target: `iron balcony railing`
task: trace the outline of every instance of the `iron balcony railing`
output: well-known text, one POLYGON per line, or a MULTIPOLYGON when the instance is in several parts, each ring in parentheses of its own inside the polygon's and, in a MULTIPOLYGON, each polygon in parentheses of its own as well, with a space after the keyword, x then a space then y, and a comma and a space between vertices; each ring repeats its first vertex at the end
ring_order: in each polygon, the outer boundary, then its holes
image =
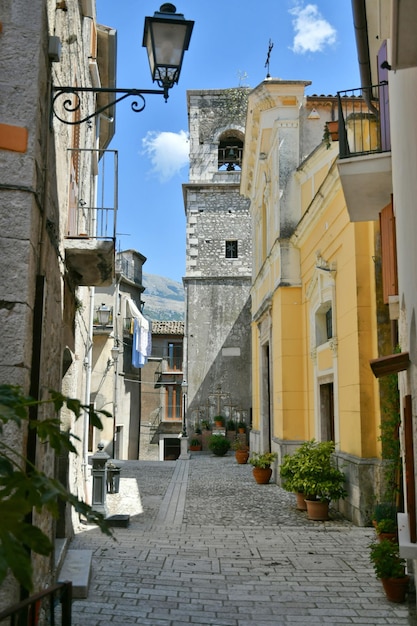
POLYGON ((116 271, 121 273, 128 279, 139 285, 141 285, 142 280, 141 269, 136 265, 132 263, 130 258, 125 257, 121 254, 116 255, 116 271))
POLYGON ((43 624, 47 624, 51 626, 71 626, 72 598, 72 582, 65 582, 56 584, 28 598, 4 611, 0 612, 0 625, 4 624, 8 626, 37 626, 43 624))
POLYGON ((70 171, 67 237, 82 237, 98 239, 111 239, 116 240, 116 223, 118 203, 118 152, 113 150, 70 149, 70 171))
POLYGON ((342 91, 338 92, 339 147, 341 159, 350 157, 375 153, 389 152, 391 148, 388 91, 388 84, 384 82, 373 86, 342 91))

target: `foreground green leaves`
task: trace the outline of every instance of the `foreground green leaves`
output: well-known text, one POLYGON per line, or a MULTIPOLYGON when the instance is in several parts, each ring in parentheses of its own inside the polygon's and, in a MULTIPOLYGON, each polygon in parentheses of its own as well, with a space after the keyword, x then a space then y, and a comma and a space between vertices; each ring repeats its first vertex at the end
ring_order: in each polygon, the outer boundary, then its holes
POLYGON ((103 516, 68 491, 60 482, 40 471, 2 439, 4 426, 12 422, 17 428, 21 428, 23 423, 27 423, 29 429, 35 430, 39 441, 47 444, 58 454, 69 452, 78 454, 73 442, 77 439, 72 433, 61 430, 59 417, 41 420, 30 420, 28 408, 37 405, 51 405, 57 414, 64 406, 78 419, 86 410, 89 414, 90 421, 95 427, 102 429, 100 415, 111 416, 107 411, 95 412, 78 401, 67 397, 55 391, 51 391, 48 400, 38 401, 24 394, 19 387, 0 384, 0 585, 10 570, 22 586, 31 591, 33 574, 31 560, 31 552, 46 556, 51 553, 53 546, 47 535, 39 528, 31 522, 31 514, 35 511, 40 514, 58 518, 59 502, 69 503, 79 515, 85 518, 87 522, 97 524, 104 533, 112 535, 103 516))

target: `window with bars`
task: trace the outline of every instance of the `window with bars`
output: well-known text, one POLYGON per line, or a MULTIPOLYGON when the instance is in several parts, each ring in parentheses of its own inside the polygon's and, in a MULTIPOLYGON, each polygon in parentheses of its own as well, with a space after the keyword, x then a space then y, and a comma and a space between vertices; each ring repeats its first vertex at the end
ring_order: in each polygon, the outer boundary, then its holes
POLYGON ((236 240, 227 240, 225 246, 225 257, 228 258, 238 258, 238 241, 236 240))

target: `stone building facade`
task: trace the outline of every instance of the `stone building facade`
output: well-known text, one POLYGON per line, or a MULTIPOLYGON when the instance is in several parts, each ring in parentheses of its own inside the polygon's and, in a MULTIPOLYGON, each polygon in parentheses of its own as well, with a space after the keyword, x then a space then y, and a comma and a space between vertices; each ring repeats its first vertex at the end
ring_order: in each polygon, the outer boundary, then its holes
POLYGON ((251 220, 248 201, 241 196, 239 191, 241 163, 245 136, 245 115, 248 89, 244 88, 222 90, 189 91, 187 95, 190 139, 190 162, 189 181, 183 186, 186 220, 186 273, 184 279, 186 307, 186 319, 184 349, 184 379, 188 384, 187 419, 191 430, 204 419, 211 420, 219 412, 229 419, 250 421, 251 401, 251 382, 250 297, 252 262, 251 220))
POLYGON ((112 458, 126 460, 139 458, 139 429, 141 418, 141 397, 140 370, 132 365, 132 341, 133 313, 142 309, 142 294, 144 290, 142 283, 142 268, 147 258, 135 250, 125 250, 116 254, 116 280, 110 287, 95 288, 94 309, 91 392, 90 397, 97 410, 103 409, 110 412, 111 416, 102 418, 103 430, 93 429, 90 433, 88 447, 91 453, 96 452, 98 443, 103 443, 105 452, 112 458), (132 301, 134 306, 129 306, 132 301))
POLYGON ((141 408, 140 451, 139 456, 140 460, 172 460, 178 458, 180 451, 180 434, 182 430, 183 404, 183 355, 184 321, 152 321, 152 353, 141 371, 141 408))
MULTIPOLYGON (((94 201, 100 160, 113 132, 113 123, 94 119, 88 124, 64 124, 50 109, 56 86, 92 86, 98 80, 111 81, 115 63, 115 32, 96 24, 95 1, 70 2, 5 0, 1 5, 0 112, 0 321, 2 329, 0 344, 0 382, 21 386, 23 392, 41 400, 47 398, 49 389, 62 390, 67 394, 89 404, 87 383, 92 333, 91 303, 94 287, 111 284, 113 279, 115 248, 114 231, 98 234, 94 201)), ((88 468, 86 451, 80 442, 78 459, 72 462, 68 455, 56 460, 47 445, 41 445, 23 433, 9 432, 7 428, 2 435, 10 445, 50 475, 57 477, 79 497, 90 500, 87 490, 88 468)), ((35 523, 52 539, 69 537, 72 530, 70 510, 62 509, 57 523, 48 515, 34 516, 35 523)), ((34 556, 34 592, 54 582, 55 566, 53 555, 46 557, 34 556)), ((95 109, 95 96, 87 93, 80 110, 66 111, 58 105, 57 110, 74 122, 95 109)), ((1 587, 0 605, 11 604, 19 599, 19 586, 10 578, 1 587)), ((75 423, 72 414, 61 413, 62 429, 71 428, 83 440, 88 413, 75 423)), ((31 416, 38 419, 55 415, 42 407, 31 416)))

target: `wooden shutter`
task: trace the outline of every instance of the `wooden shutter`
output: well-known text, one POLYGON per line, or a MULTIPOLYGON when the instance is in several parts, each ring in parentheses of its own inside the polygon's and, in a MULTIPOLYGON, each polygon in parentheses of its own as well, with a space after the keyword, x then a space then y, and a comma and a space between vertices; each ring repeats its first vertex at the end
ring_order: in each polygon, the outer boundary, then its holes
POLYGON ((398 295, 397 257, 396 250, 396 238, 395 217, 393 211, 393 206, 392 201, 380 213, 380 224, 381 242, 382 264, 383 298, 385 304, 389 304, 389 296, 398 295))

